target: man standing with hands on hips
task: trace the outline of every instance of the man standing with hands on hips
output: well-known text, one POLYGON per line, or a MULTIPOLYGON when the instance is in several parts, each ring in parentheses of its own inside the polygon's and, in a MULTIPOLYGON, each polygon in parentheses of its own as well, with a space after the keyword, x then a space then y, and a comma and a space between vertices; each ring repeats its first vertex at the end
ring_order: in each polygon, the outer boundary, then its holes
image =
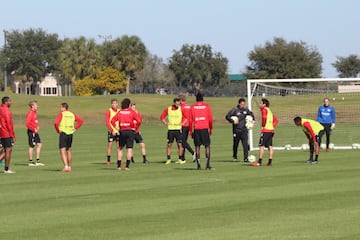
POLYGON ((323 105, 319 107, 316 121, 318 121, 324 127, 324 131, 320 133, 320 140, 321 140, 324 133, 326 134, 326 147, 325 151, 329 153, 330 135, 332 130, 335 129, 336 115, 335 109, 330 105, 329 97, 324 99, 324 103, 323 105))

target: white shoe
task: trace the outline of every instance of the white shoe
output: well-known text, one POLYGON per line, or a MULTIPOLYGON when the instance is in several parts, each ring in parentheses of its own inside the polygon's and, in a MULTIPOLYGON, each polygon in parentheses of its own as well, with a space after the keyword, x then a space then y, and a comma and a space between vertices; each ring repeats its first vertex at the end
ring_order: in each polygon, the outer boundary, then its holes
POLYGON ((7 174, 15 174, 16 172, 9 169, 8 170, 4 170, 4 173, 7 174))
POLYGON ((196 160, 196 154, 195 152, 192 156, 192 159, 194 163, 196 160))
POLYGON ((186 160, 181 161, 179 164, 181 164, 181 165, 186 163, 186 160))
POLYGON ((37 167, 38 165, 34 162, 29 162, 28 166, 33 167, 37 167))
POLYGON ((45 166, 45 164, 38 162, 37 161, 36 166, 45 166))

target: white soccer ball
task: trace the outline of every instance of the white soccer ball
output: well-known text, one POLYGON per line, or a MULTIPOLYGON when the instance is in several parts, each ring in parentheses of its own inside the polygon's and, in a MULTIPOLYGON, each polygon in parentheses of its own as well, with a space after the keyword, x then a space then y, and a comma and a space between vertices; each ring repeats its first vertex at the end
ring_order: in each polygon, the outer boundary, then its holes
POLYGON ((239 118, 236 116, 231 116, 231 120, 232 119, 234 124, 238 124, 239 122, 239 118))
POLYGON ((309 144, 302 144, 301 147, 302 150, 309 150, 309 144))
POLYGON ((326 149, 326 144, 322 143, 320 146, 321 149, 326 149))
POLYGON ((252 129, 254 125, 254 121, 252 116, 251 115, 247 115, 245 119, 245 127, 250 130, 251 129, 252 129))
POLYGON ((353 149, 360 149, 360 144, 358 143, 353 143, 352 146, 353 149))
POLYGON ((292 146, 290 144, 286 144, 285 146, 285 150, 291 150, 292 146))
POLYGON ((248 161, 252 163, 255 162, 256 162, 256 156, 252 155, 249 155, 248 157, 248 161))
POLYGON ((334 149, 334 146, 336 146, 332 143, 329 144, 329 149, 334 149))

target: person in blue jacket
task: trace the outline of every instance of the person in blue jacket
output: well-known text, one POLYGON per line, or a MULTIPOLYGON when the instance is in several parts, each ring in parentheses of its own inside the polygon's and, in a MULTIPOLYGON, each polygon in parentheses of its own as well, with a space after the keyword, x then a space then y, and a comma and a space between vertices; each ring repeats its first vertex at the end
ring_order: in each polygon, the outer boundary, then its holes
POLYGON ((321 140, 324 133, 326 134, 326 147, 325 152, 329 152, 330 137, 331 131, 335 128, 336 116, 335 108, 330 105, 329 97, 324 99, 324 104, 320 106, 318 110, 317 118, 316 120, 321 123, 324 127, 323 133, 319 136, 321 140))

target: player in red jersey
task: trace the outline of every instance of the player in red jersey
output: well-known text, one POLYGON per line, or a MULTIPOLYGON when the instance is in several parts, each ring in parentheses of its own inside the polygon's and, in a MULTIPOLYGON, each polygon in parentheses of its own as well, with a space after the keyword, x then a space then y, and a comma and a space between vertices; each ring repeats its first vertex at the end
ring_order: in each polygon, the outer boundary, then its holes
POLYGON ((274 152, 273 147, 273 137, 275 132, 275 128, 278 124, 278 120, 274 114, 272 112, 269 107, 270 103, 267 99, 263 98, 261 101, 260 112, 261 110, 262 121, 262 125, 260 138, 259 143, 259 160, 251 165, 256 167, 262 165, 262 161, 264 154, 264 149, 267 148, 269 149, 269 156, 268 163, 264 166, 271 166, 272 164, 273 156, 274 152))
POLYGON ((126 165, 125 171, 129 170, 131 159, 133 155, 133 147, 135 136, 135 129, 136 127, 134 122, 136 122, 139 127, 141 124, 141 119, 138 115, 130 106, 131 102, 129 98, 124 98, 121 103, 121 110, 115 115, 111 121, 111 124, 113 128, 108 130, 113 131, 113 135, 119 135, 119 143, 120 151, 119 158, 117 162, 117 170, 121 171, 121 164, 123 153, 123 148, 125 147, 127 148, 126 165), (117 121, 119 125, 119 130, 114 130, 115 126, 117 121))
POLYGON ((107 159, 106 163, 107 165, 111 165, 111 154, 113 142, 115 142, 117 153, 117 157, 119 157, 120 148, 118 143, 119 137, 118 135, 113 135, 114 130, 116 130, 118 129, 118 125, 117 121, 116 124, 115 128, 112 127, 111 122, 112 118, 118 113, 120 109, 118 107, 118 100, 116 99, 111 99, 111 106, 105 113, 105 123, 108 129, 112 129, 110 130, 112 131, 108 130, 108 136, 107 140, 108 144, 107 145, 107 159))
POLYGON ((189 125, 190 129, 189 128, 190 135, 194 140, 196 155, 197 169, 201 171, 200 156, 200 146, 203 145, 205 146, 206 170, 211 170, 215 169, 210 166, 210 137, 212 133, 213 127, 213 120, 211 106, 203 102, 203 96, 201 93, 197 93, 196 98, 196 103, 191 106, 190 113, 190 121, 189 125))
POLYGON ((182 140, 183 152, 182 157, 182 161, 186 161, 185 156, 185 150, 188 150, 191 154, 193 157, 193 161, 197 160, 196 159, 196 155, 194 151, 187 141, 188 140, 189 130, 189 126, 190 110, 191 106, 186 103, 186 96, 183 94, 181 94, 177 97, 181 100, 180 101, 182 112, 182 136, 183 136, 182 140))
POLYGON ((12 102, 10 98, 11 97, 6 96, 2 98, 2 103, 0 109, 0 132, 1 144, 4 149, 5 155, 5 162, 4 173, 15 173, 15 171, 10 170, 10 166, 12 149, 14 143, 15 143, 16 139, 14 130, 14 126, 12 116, 12 112, 10 111, 10 107, 12 102))
POLYGON ((42 145, 39 133, 39 127, 37 115, 38 103, 36 100, 33 100, 29 102, 29 106, 30 108, 28 112, 27 112, 25 124, 27 128, 28 141, 29 147, 28 151, 29 161, 29 166, 44 166, 44 164, 40 162, 40 156, 42 145), (33 152, 36 145, 36 162, 33 162, 33 152))
MULTIPOLYGON (((138 125, 136 121, 134 122, 135 126, 135 142, 139 144, 143 158, 143 162, 144 164, 148 164, 151 163, 147 160, 146 155, 146 146, 143 140, 142 136, 140 132, 140 125, 138 125)), ((138 115, 142 122, 142 118, 141 115, 136 109, 136 103, 134 102, 132 102, 130 106, 138 115)), ((134 163, 135 163, 134 157, 132 155, 131 162, 134 163)))

